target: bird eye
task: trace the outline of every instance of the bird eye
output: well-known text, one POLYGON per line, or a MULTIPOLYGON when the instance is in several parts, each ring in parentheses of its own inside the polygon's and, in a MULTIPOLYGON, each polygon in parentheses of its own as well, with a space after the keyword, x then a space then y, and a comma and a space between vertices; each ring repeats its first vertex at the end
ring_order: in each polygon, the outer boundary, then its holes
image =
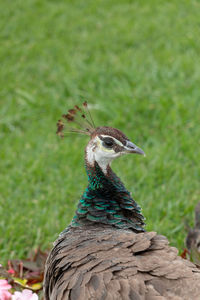
POLYGON ((103 146, 107 148, 112 148, 114 144, 114 141, 110 138, 105 138, 103 141, 103 146))

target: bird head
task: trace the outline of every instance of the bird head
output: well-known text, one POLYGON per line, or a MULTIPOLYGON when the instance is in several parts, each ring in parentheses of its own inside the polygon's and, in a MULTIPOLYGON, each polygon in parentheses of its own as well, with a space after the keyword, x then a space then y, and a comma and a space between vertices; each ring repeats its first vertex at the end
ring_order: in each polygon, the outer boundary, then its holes
POLYGON ((145 155, 144 151, 131 142, 125 134, 119 130, 115 128, 109 127, 97 127, 91 135, 91 138, 86 148, 86 162, 91 165, 97 162, 104 172, 106 172, 107 166, 110 165, 113 160, 118 157, 128 153, 132 153, 136 154, 145 155))
POLYGON ((66 128, 70 132, 75 132, 88 135, 90 136, 90 140, 86 148, 85 154, 86 164, 93 166, 96 161, 105 174, 107 172, 107 168, 111 163, 114 159, 124 154, 131 153, 145 155, 144 151, 138 147, 132 142, 128 138, 124 133, 119 130, 115 128, 109 127, 95 127, 93 120, 89 111, 88 106, 86 102, 84 102, 82 107, 75 105, 73 109, 68 110, 67 114, 62 115, 63 120, 59 120, 57 124, 57 134, 64 138, 64 133, 66 128), (65 123, 73 123, 79 126, 79 129, 71 128, 66 127, 65 123))

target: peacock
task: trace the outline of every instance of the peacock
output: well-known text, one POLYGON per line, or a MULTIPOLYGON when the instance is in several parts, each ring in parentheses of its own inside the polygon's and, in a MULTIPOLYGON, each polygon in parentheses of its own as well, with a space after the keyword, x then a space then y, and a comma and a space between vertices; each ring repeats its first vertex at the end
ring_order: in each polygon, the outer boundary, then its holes
POLYGON ((162 300, 166 299, 181 300, 200 300, 200 270, 191 262, 180 257, 176 248, 170 247, 167 238, 154 232, 145 231, 145 220, 140 207, 135 201, 120 179, 111 169, 111 162, 116 158, 128 153, 144 155, 144 151, 129 140, 127 136, 118 129, 105 126, 99 127, 95 126, 86 102, 81 106, 75 106, 67 112, 57 124, 57 134, 62 137, 66 136, 65 132, 75 132, 88 135, 90 139, 85 149, 85 166, 89 184, 83 193, 71 223, 59 236, 50 252, 45 266, 44 291, 45 300, 149 300, 162 300))

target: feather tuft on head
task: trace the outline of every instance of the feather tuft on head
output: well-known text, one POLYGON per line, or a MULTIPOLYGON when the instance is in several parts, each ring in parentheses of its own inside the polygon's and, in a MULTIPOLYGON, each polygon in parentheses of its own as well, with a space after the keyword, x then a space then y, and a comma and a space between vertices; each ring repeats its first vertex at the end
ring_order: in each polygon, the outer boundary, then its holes
POLYGON ((68 112, 69 114, 74 115, 76 114, 76 110, 74 109, 69 109, 68 112))
POLYGON ((64 124, 62 120, 58 120, 57 125, 57 130, 56 134, 60 136, 61 137, 63 137, 63 134, 64 124))
POLYGON ((71 132, 84 134, 88 135, 92 135, 92 134, 95 130, 95 126, 92 117, 88 108, 88 105, 86 101, 81 105, 83 105, 83 109, 76 105, 71 109, 69 109, 67 113, 62 115, 63 120, 59 120, 57 123, 57 135, 64 137, 64 133, 66 132, 70 133, 71 132), (74 124, 77 127, 73 128, 67 126, 68 123, 74 124))

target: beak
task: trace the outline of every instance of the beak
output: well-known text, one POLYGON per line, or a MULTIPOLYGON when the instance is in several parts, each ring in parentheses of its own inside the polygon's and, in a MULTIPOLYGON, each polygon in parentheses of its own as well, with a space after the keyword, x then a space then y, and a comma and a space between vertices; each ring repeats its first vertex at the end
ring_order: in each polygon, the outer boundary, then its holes
POLYGON ((127 141, 125 147, 125 152, 130 153, 134 153, 146 156, 144 152, 141 148, 137 147, 136 145, 129 141, 127 141))

